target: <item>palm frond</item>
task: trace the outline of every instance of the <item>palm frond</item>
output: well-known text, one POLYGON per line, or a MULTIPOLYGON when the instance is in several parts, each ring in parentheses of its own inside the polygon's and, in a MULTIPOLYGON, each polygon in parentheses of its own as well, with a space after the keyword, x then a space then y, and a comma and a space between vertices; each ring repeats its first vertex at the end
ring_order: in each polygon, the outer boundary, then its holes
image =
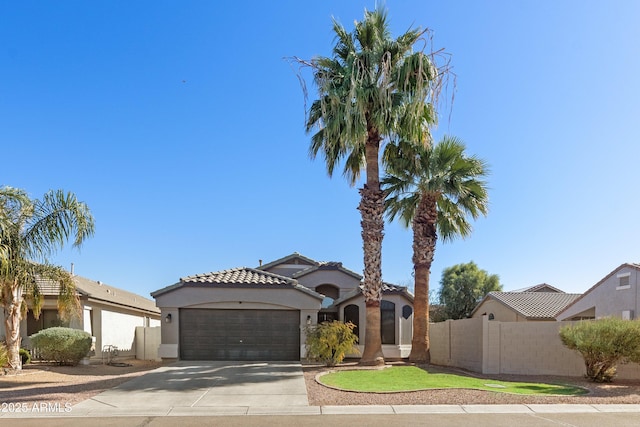
POLYGON ((307 112, 306 131, 312 133, 310 154, 313 159, 319 154, 324 156, 328 174, 332 176, 338 163, 344 162, 343 174, 352 184, 366 166, 367 159, 360 155, 371 131, 380 138, 378 144, 385 144, 398 136, 410 140, 430 140, 428 129, 438 120, 430 101, 433 80, 439 78, 432 56, 424 53, 424 45, 414 51, 414 47, 426 33, 420 29, 410 29, 396 38, 391 37, 386 9, 378 9, 365 12, 363 21, 355 21, 354 29, 350 32, 333 18, 334 45, 331 57, 317 57, 310 61, 295 59, 302 67, 311 67, 318 95, 307 112))
POLYGON ((61 190, 47 192, 41 200, 36 200, 34 204, 34 212, 27 225, 24 236, 27 245, 31 250, 31 255, 38 258, 44 259, 57 249, 63 247, 68 240, 73 240, 73 247, 79 247, 85 239, 93 235, 94 231, 94 220, 86 204, 78 201, 73 193, 65 193, 61 190))
POLYGON ((435 145, 415 144, 405 141, 388 145, 384 153, 387 158, 386 174, 382 181, 383 187, 387 195, 386 206, 388 218, 392 220, 399 216, 404 224, 413 220, 420 198, 430 194, 436 197, 437 218, 430 219, 436 223, 437 231, 444 241, 449 241, 458 236, 465 237, 469 235, 472 229, 470 219, 475 219, 488 213, 488 196, 487 185, 484 178, 488 173, 488 168, 485 162, 473 156, 466 156, 465 151, 466 147, 458 138, 446 136, 435 145))

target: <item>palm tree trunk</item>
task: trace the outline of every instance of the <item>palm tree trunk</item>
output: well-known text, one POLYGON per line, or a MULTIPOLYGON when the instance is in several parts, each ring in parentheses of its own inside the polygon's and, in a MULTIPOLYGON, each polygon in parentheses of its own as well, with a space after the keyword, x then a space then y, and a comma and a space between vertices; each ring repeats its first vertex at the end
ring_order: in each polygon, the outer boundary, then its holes
POLYGON ((384 364, 384 357, 382 351, 380 324, 380 304, 382 296, 381 249, 383 221, 383 207, 379 207, 383 200, 382 191, 372 191, 366 187, 360 190, 362 198, 359 208, 362 214, 362 233, 364 253, 364 279, 363 293, 365 300, 366 310, 365 346, 360 363, 364 365, 373 365, 384 364))
POLYGON ((437 238, 436 225, 437 211, 435 195, 423 194, 416 210, 412 226, 413 232, 414 290, 415 294, 414 305, 412 348, 409 356, 409 360, 416 363, 430 363, 429 320, 429 286, 430 270, 434 257, 437 238))
POLYGON ((378 161, 380 138, 376 130, 370 127, 365 149, 367 181, 364 188, 360 190, 361 200, 359 207, 361 214, 361 220, 364 258, 364 270, 363 291, 366 307, 366 324, 364 350, 360 361, 361 365, 384 365, 384 356, 382 350, 380 323, 380 305, 382 298, 382 276, 381 261, 384 220, 384 195, 380 188, 378 161))
POLYGON ((19 352, 21 343, 20 328, 21 312, 20 314, 21 302, 21 292, 20 287, 13 285, 5 285, 4 290, 4 312, 5 340, 7 348, 9 368, 17 370, 22 369, 21 358, 19 352))

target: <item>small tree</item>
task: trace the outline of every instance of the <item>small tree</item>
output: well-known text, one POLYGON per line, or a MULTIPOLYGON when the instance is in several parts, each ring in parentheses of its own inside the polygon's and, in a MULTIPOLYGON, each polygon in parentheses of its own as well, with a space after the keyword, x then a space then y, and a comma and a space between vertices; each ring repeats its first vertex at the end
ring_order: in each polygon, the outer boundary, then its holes
POLYGON ((611 382, 616 374, 616 364, 627 362, 640 362, 640 322, 623 320, 618 318, 607 318, 595 321, 582 321, 576 324, 563 327, 559 331, 561 339, 564 345, 571 349, 580 352, 583 357, 586 369, 586 377, 595 382, 611 382))
POLYGON ((352 322, 344 323, 338 320, 331 322, 324 322, 316 326, 306 327, 306 351, 308 359, 321 362, 328 366, 335 366, 342 362, 346 354, 358 354, 360 350, 354 345, 358 342, 358 338, 353 332, 355 326, 352 322))
POLYGON ((473 261, 465 264, 460 264, 447 268, 443 271, 440 283, 441 285, 439 296, 440 302, 444 307, 445 315, 445 319, 460 319, 468 317, 481 299, 487 294, 492 291, 501 291, 502 287, 499 282, 499 276, 480 269, 473 261))
POLYGON ((86 204, 79 201, 73 193, 67 193, 60 190, 47 192, 41 200, 31 198, 22 190, 5 186, 0 188, 0 303, 4 312, 5 343, 8 353, 10 369, 21 369, 21 357, 19 353, 21 342, 20 323, 30 309, 36 319, 40 316, 43 300, 39 285, 40 281, 47 281, 59 288, 58 309, 62 318, 81 314, 79 302, 71 274, 61 267, 49 264, 49 257, 71 240, 74 247, 79 247, 94 231, 94 220, 86 204))

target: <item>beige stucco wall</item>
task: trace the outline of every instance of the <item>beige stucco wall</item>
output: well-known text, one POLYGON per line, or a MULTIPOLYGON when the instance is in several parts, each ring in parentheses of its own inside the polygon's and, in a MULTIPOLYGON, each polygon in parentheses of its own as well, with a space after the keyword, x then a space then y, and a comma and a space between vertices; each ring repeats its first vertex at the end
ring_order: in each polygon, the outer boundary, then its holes
MULTIPOLYGON (((413 307, 411 302, 403 296, 398 294, 394 295, 385 295, 383 299, 395 304, 395 343, 383 345, 383 353, 386 358, 404 358, 409 356, 411 345, 411 339, 413 332, 413 313, 408 319, 404 319, 402 315, 402 310, 405 305, 413 307)), ((344 321, 344 308, 352 304, 358 306, 359 312, 359 349, 361 354, 364 349, 364 345, 366 333, 366 307, 364 297, 360 297, 351 299, 345 302, 338 307, 338 316, 339 320, 344 321)), ((354 357, 358 355, 348 355, 354 357)))
POLYGON ((161 342, 161 329, 158 325, 153 327, 136 327, 135 332, 135 349, 136 359, 145 360, 162 360, 158 355, 158 349, 161 342))
POLYGON ((316 287, 325 284, 330 284, 336 286, 340 291, 339 298, 356 288, 360 285, 360 280, 339 270, 317 270, 313 272, 297 278, 298 282, 302 285, 310 289, 315 290, 316 287))
POLYGON ((640 310, 640 271, 636 268, 624 264, 623 266, 615 270, 573 304, 568 307, 558 315, 558 320, 567 320, 595 307, 595 318, 612 317, 622 317, 623 310, 632 312, 632 319, 640 317, 639 308, 640 310), (620 280, 619 275, 629 275, 629 286, 624 288, 619 287, 620 280))
POLYGON ((476 309, 472 317, 475 318, 482 318, 484 314, 488 315, 493 312, 494 316, 494 320, 504 322, 517 322, 526 321, 526 318, 520 315, 516 312, 503 304, 493 299, 487 299, 476 309))
POLYGON ((135 315, 117 310, 111 310, 101 309, 102 339, 102 346, 110 345, 118 348, 119 353, 125 352, 135 355, 135 333, 136 327, 145 326, 145 321, 144 317, 135 315))

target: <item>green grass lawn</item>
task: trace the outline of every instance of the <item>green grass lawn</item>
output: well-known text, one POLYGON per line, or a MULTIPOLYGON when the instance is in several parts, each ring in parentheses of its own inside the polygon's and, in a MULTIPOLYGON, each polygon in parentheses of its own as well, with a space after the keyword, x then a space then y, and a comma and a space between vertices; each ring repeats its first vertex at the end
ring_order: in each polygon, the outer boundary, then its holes
POLYGON ((510 382, 476 378, 461 375, 436 373, 432 374, 415 366, 396 366, 378 370, 349 370, 333 372, 319 377, 319 381, 323 384, 346 390, 364 392, 389 392, 412 391, 428 389, 462 388, 528 395, 581 395, 586 393, 585 389, 566 385, 518 382, 510 382))

